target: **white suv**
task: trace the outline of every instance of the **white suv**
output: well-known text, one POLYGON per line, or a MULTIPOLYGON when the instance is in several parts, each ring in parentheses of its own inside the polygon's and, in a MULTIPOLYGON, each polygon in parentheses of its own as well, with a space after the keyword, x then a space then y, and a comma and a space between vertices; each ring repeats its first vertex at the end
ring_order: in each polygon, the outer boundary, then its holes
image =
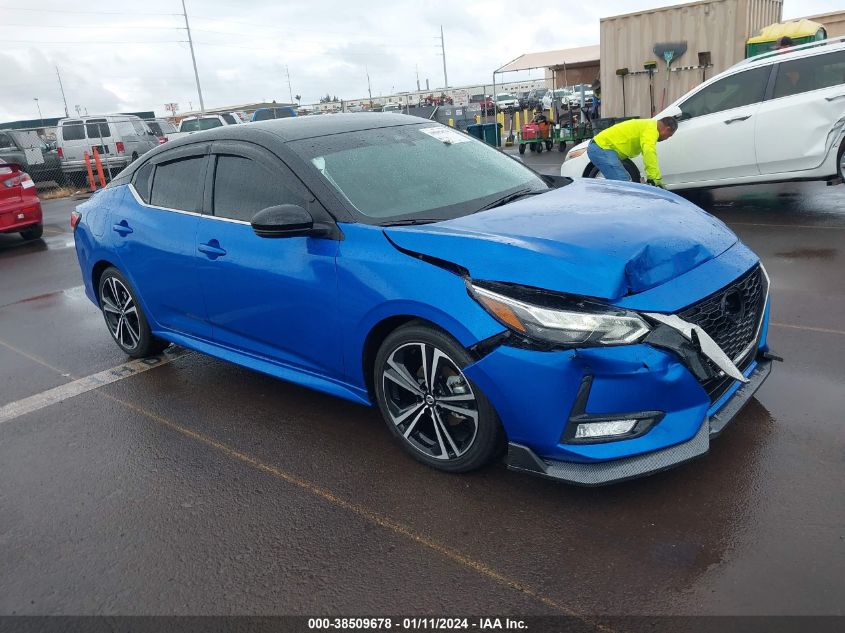
MULTIPOLYGON (((833 180, 845 177, 843 131, 845 124, 845 41, 844 37, 788 48, 744 60, 707 81, 682 97, 654 118, 674 116, 680 123, 674 136, 658 144, 658 154, 664 185, 673 190, 796 180, 833 180)), ((560 175, 572 177, 594 177, 599 174, 586 155, 587 142, 570 149, 560 175)), ((641 157, 626 162, 626 168, 636 181, 643 172, 641 157)))

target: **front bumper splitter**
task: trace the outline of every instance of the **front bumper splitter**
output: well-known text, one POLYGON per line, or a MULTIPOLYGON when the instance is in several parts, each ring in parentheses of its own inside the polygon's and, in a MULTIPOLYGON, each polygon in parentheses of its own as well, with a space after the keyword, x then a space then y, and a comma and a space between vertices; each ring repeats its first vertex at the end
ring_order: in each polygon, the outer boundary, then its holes
POLYGON ((601 462, 567 462, 542 459, 529 447, 516 443, 509 443, 505 463, 509 469, 585 486, 597 486, 640 477, 668 469, 703 455, 709 451, 710 439, 718 436, 752 397, 771 372, 771 360, 759 356, 756 366, 747 379, 718 412, 706 419, 694 437, 685 442, 659 450, 631 457, 601 462))

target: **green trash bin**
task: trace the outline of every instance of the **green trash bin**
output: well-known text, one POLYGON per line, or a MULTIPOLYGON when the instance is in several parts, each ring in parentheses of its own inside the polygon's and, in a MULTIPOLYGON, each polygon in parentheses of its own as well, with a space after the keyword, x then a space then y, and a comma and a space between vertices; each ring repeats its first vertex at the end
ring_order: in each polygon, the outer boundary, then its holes
POLYGON ((474 124, 468 125, 466 129, 467 133, 495 147, 501 146, 501 132, 502 126, 498 123, 487 123, 483 124, 474 124))
POLYGON ((466 127, 466 132, 470 135, 480 140, 484 140, 483 124, 471 124, 466 127))

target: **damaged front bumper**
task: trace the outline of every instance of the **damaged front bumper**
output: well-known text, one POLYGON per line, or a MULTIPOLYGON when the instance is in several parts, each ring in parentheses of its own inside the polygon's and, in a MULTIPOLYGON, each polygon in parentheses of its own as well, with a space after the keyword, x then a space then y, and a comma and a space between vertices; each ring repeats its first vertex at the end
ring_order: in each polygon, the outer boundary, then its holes
POLYGON ((559 461, 542 459, 528 447, 518 443, 509 443, 506 464, 510 469, 585 486, 595 486, 639 477, 662 471, 706 454, 709 450, 710 440, 719 435, 760 387, 771 371, 771 360, 760 357, 744 375, 747 381, 741 385, 718 411, 705 419, 698 431, 690 440, 652 452, 604 462, 592 463, 559 461))

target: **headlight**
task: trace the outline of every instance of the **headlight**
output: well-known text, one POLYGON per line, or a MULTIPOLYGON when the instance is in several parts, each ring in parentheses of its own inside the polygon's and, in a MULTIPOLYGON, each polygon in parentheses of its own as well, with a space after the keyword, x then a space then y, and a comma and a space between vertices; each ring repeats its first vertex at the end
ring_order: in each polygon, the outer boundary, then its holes
POLYGON ((572 149, 567 153, 566 160, 568 160, 579 157, 586 152, 587 148, 585 145, 585 147, 572 149))
MULTIPOLYGON (((532 339, 568 346, 597 346, 630 344, 638 341, 649 331, 649 327, 644 320, 634 313, 593 304, 570 302, 571 308, 560 305, 542 305, 514 298, 474 284, 468 284, 472 296, 495 318, 513 331, 532 339)), ((527 299, 533 295, 540 298, 541 292, 526 290, 527 299)))

